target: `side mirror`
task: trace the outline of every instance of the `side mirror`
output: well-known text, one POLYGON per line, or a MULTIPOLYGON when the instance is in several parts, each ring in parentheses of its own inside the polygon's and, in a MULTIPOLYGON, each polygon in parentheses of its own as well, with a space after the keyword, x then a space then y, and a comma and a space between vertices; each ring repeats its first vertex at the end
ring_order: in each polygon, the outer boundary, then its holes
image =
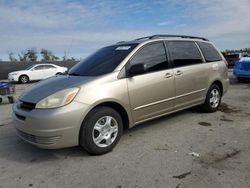
POLYGON ((133 77, 133 76, 145 73, 146 71, 145 65, 142 63, 137 64, 133 65, 128 68, 128 75, 129 77, 133 77))

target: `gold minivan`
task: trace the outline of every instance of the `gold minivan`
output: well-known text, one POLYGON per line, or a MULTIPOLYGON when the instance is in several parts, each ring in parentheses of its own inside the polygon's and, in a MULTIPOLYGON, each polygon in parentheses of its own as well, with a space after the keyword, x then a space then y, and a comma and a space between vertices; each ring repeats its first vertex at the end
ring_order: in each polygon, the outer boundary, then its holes
POLYGON ((67 75, 60 75, 41 81, 25 92, 13 106, 13 116, 15 127, 19 136, 26 141, 39 147, 53 149, 80 145, 92 154, 103 154, 111 151, 118 142, 124 130, 140 123, 184 109, 199 105, 204 112, 215 112, 219 106, 223 95, 227 91, 229 83, 227 63, 221 53, 207 39, 199 37, 174 35, 154 35, 126 42, 126 41, 102 48, 70 69, 67 75))

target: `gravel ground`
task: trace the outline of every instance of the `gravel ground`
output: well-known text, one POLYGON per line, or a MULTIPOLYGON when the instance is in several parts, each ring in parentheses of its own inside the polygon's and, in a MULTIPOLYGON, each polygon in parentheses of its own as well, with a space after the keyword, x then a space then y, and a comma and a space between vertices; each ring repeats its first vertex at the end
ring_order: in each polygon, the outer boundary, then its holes
MULTIPOLYGON (((113 152, 100 156, 90 156, 80 147, 57 150, 45 150, 34 147, 18 138, 12 125, 11 114, 11 107, 6 100, 0 106, 0 188, 19 187, 105 187, 111 188, 135 187, 161 187, 180 188, 184 187, 235 188, 250 187, 250 112, 250 83, 240 84, 231 76, 231 85, 229 91, 224 97, 219 111, 211 114, 200 113, 195 109, 190 109, 139 125, 125 132, 123 136, 113 152)), ((18 94, 31 85, 17 85, 17 96, 18 94)))

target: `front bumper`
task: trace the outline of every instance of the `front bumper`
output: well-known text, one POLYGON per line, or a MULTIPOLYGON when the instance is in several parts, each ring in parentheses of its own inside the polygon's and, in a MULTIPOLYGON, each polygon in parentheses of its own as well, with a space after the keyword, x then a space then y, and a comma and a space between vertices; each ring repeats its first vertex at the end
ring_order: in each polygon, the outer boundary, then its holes
POLYGON ((70 104, 63 107, 52 109, 32 109, 34 110, 21 109, 17 103, 13 104, 13 111, 12 115, 15 127, 19 136, 24 140, 32 144, 42 148, 51 149, 62 148, 74 146, 79 145, 79 133, 82 122, 88 111, 89 107, 88 105, 73 101, 70 104))
POLYGON ((13 81, 17 82, 18 80, 18 75, 8 75, 8 79, 9 81, 13 81))

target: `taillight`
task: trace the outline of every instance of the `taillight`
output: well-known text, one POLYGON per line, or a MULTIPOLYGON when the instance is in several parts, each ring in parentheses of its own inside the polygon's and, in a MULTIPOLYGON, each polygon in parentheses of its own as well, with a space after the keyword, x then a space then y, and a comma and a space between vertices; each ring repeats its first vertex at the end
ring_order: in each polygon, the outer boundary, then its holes
POLYGON ((224 62, 227 68, 228 68, 228 63, 225 59, 224 62))

